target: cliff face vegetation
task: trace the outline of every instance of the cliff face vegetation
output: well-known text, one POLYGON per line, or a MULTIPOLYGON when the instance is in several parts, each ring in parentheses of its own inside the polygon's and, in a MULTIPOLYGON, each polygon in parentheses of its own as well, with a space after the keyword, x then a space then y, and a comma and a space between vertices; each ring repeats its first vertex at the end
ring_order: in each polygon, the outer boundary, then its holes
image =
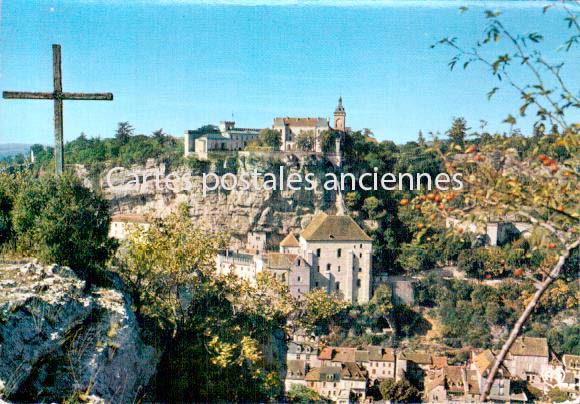
POLYGON ((126 297, 117 290, 102 288, 85 289, 85 281, 80 280, 69 268, 56 265, 46 266, 31 263, 18 266, 0 267, 0 396, 14 401, 37 402, 61 401, 65 398, 112 402, 131 402, 138 398, 154 373, 159 354, 141 340, 136 320, 126 297))

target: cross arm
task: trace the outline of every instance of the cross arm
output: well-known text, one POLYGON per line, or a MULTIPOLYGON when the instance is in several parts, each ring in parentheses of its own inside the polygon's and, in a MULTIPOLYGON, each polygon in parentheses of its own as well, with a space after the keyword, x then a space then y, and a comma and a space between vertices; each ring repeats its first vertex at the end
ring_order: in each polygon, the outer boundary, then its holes
POLYGON ((54 99, 54 94, 47 92, 25 92, 7 91, 3 91, 3 99, 37 99, 39 100, 54 99))
POLYGON ((63 92, 62 95, 62 99, 67 100, 109 100, 107 101, 113 100, 113 93, 81 93, 63 92))

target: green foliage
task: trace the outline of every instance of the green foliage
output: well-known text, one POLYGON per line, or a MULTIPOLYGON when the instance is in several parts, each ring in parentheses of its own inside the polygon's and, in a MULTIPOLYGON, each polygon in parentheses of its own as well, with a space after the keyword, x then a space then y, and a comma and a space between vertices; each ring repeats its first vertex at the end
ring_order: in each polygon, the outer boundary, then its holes
POLYGON ((409 243, 406 243, 401 246, 400 253, 398 257, 398 262, 404 270, 412 273, 416 273, 433 269, 436 267, 437 261, 437 250, 431 245, 419 243, 420 242, 413 242, 409 243))
POLYGON ((319 141, 323 152, 327 153, 331 153, 335 152, 335 139, 337 138, 337 134, 334 131, 330 130, 324 130, 326 131, 322 131, 319 135, 319 141))
POLYGON ((259 136, 260 143, 264 146, 268 147, 272 150, 279 150, 281 146, 281 134, 279 131, 266 128, 260 131, 259 136))
POLYGON ((191 171, 192 175, 201 175, 209 172, 210 168, 210 162, 205 160, 201 160, 195 157, 190 156, 185 159, 185 163, 191 171))
POLYGON ((430 276, 417 283, 415 290, 415 301, 419 306, 433 307, 432 313, 441 321, 443 341, 449 345, 455 347, 471 346, 483 348, 492 346, 491 327, 498 327, 507 328, 513 324, 523 307, 521 296, 524 291, 534 289, 531 284, 519 284, 507 281, 498 288, 456 280, 448 280, 430 276))
MULTIPOLYGON (((139 135, 134 135, 134 129, 126 122, 120 123, 114 138, 87 138, 83 133, 76 139, 65 144, 65 152, 66 164, 83 164, 97 167, 105 165, 129 166, 133 164, 145 164, 147 160, 151 158, 171 164, 180 164, 183 156, 183 143, 164 133, 161 129, 154 132, 151 136, 139 135)), ((35 156, 35 166, 50 172, 53 170, 53 148, 35 144, 32 148, 35 156)))
POLYGON ((294 384, 290 389, 287 394, 287 398, 289 403, 299 403, 303 404, 310 403, 319 403, 328 402, 328 400, 322 398, 318 393, 311 389, 305 386, 294 384))
POLYGON ((548 391, 547 395, 550 400, 550 402, 562 402, 567 401, 571 398, 570 397, 568 393, 557 388, 553 388, 548 391))
POLYGON ((310 131, 305 131, 296 135, 295 142, 296 146, 298 150, 307 151, 313 151, 315 144, 315 136, 314 132, 310 131))
POLYGON ((19 188, 22 183, 22 177, 18 174, 14 174, 0 173, 0 246, 3 244, 8 242, 13 239, 12 215, 11 215, 15 199, 19 188))
POLYGON ((393 379, 386 379, 380 383, 380 391, 383 398, 385 400, 398 403, 413 403, 421 401, 421 395, 418 389, 413 386, 410 382, 404 379, 397 381, 393 379))
POLYGON ((123 144, 128 142, 130 137, 134 135, 134 129, 132 125, 128 122, 119 122, 118 125, 115 135, 115 138, 120 141, 119 142, 123 144))
POLYGON ((461 147, 465 146, 465 141, 467 136, 467 132, 470 128, 467 127, 467 123, 465 119, 461 117, 457 118, 454 118, 451 128, 447 132, 450 142, 461 147))
POLYGON ((560 328, 555 328, 553 327, 547 330, 548 342, 550 347, 556 354, 560 356, 564 354, 580 355, 580 325, 565 325, 560 328))
POLYGON ((21 253, 38 258, 45 263, 56 263, 72 267, 81 277, 90 280, 108 259, 115 246, 115 242, 108 238, 109 223, 108 202, 103 198, 84 186, 77 177, 66 175, 57 178, 49 176, 38 179, 28 179, 22 183, 14 201, 12 219, 17 248, 21 253))
POLYGON ((327 295, 325 290, 320 289, 316 289, 304 294, 298 314, 297 322, 301 328, 308 330, 317 332, 319 335, 327 333, 330 325, 338 316, 348 308, 349 305, 336 296, 331 295, 327 295))
POLYGON ((381 210, 381 203, 378 198, 374 196, 370 196, 364 200, 362 209, 367 213, 369 219, 375 220, 379 219, 384 216, 385 212, 381 210))
POLYGON ((286 288, 267 276, 258 278, 256 286, 251 286, 232 275, 226 277, 215 272, 215 253, 227 244, 225 235, 212 233, 194 224, 182 211, 155 222, 148 228, 135 228, 116 258, 118 271, 133 295, 137 316, 145 326, 145 336, 155 339, 165 352, 157 373, 157 400, 164 402, 248 401, 253 402, 269 401, 279 396, 281 389, 276 367, 268 362, 262 353, 262 348, 276 338, 285 339, 282 329, 293 306, 286 288))

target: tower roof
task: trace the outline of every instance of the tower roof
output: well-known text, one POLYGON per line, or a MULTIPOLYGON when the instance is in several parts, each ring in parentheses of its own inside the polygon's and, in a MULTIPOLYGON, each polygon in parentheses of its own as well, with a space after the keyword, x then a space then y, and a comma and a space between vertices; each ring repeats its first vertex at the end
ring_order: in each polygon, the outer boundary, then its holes
POLYGON ((343 105, 342 104, 342 97, 340 97, 338 101, 338 104, 335 110, 335 114, 340 113, 345 113, 345 109, 343 105))
POLYGON ((324 213, 321 213, 316 216, 305 229, 301 232, 301 236, 308 241, 373 241, 350 216, 339 215, 341 216, 328 215, 324 213))

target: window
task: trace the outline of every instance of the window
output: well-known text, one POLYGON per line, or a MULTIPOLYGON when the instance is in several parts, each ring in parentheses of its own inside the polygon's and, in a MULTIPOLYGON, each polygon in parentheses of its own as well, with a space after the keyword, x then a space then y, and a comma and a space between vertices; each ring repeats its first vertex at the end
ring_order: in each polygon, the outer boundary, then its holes
POLYGON ((301 282, 301 278, 299 275, 297 278, 297 282, 301 282))
POLYGON ((336 282, 335 286, 336 288, 336 290, 340 290, 340 282, 336 282))
POLYGON ((361 286, 361 280, 359 279, 358 278, 356 283, 358 288, 362 287, 361 286))
POLYGON ((301 265, 301 261, 299 258, 297 261, 297 266, 300 266, 301 265))
POLYGON ((318 257, 322 256, 321 255, 321 250, 319 247, 316 251, 317 258, 318 257))
POLYGON ((362 267, 359 267, 358 270, 358 272, 362 272, 362 267))
POLYGON ((338 249, 337 250, 337 257, 341 258, 339 257, 341 257, 342 249, 340 248, 338 249))
POLYGON ((318 273, 319 271, 320 273, 320 267, 318 264, 316 268, 318 273))
POLYGON ((329 262, 326 267, 326 270, 329 271, 331 270, 331 265, 329 262))
POLYGON ((363 245, 361 243, 360 246, 361 250, 363 247, 363 245))
POLYGON ((359 253, 359 258, 362 258, 362 253, 359 253))
POLYGON ((337 271, 340 272, 341 268, 342 267, 338 266, 337 271))
POLYGON ((315 283, 315 287, 319 287, 319 283, 317 280, 315 283))
POLYGON ((301 355, 300 354, 296 354, 296 360, 300 360, 301 359, 301 355))

